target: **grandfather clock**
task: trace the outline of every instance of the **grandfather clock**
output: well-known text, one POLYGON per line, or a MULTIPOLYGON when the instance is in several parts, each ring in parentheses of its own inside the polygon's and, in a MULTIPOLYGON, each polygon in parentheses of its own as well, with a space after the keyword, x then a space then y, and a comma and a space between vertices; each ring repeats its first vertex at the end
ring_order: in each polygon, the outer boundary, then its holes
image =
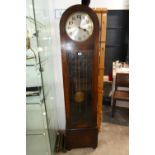
POLYGON ((69 149, 83 147, 91 147, 96 148, 98 139, 97 118, 97 101, 98 93, 97 95, 98 73, 98 64, 99 54, 98 50, 99 34, 99 23, 98 18, 94 11, 85 5, 74 5, 67 9, 63 14, 60 21, 60 30, 61 44, 62 66, 63 75, 64 93, 65 100, 66 120, 66 139, 65 137, 66 144, 66 148, 69 149))

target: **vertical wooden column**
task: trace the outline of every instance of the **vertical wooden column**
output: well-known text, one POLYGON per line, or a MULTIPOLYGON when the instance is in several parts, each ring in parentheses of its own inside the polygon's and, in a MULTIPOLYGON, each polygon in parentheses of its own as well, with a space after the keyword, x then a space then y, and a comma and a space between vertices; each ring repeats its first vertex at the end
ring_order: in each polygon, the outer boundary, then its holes
POLYGON ((97 115, 97 122, 98 130, 100 130, 102 121, 102 108, 103 110, 102 104, 104 89, 103 91, 104 79, 103 81, 104 73, 104 65, 105 51, 106 35, 107 16, 107 9, 105 8, 96 8, 94 9, 93 9, 96 13, 98 17, 100 25, 100 29, 99 42, 99 63, 98 67, 99 71, 98 80, 98 98, 97 115))

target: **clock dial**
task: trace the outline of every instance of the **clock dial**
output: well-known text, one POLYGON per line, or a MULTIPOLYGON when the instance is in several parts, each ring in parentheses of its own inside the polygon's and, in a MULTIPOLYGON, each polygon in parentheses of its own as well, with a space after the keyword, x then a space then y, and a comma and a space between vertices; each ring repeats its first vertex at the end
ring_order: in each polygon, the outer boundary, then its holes
POLYGON ((67 34, 72 40, 80 42, 87 40, 92 34, 93 32, 93 22, 89 15, 87 13, 81 12, 77 12, 72 14, 71 14, 68 19, 66 23, 66 32, 67 34))

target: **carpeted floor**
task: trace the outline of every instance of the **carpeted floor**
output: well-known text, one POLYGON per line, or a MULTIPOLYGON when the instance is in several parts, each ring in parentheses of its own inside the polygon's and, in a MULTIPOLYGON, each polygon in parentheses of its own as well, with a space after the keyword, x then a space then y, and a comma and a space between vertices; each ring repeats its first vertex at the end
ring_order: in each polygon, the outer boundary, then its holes
POLYGON ((107 123, 102 123, 102 128, 99 134, 98 139, 98 147, 95 149, 90 148, 74 149, 71 150, 66 152, 67 153, 58 153, 55 155, 128 155, 129 153, 129 147, 128 149, 129 143, 128 139, 129 137, 129 130, 128 126, 116 125, 117 124, 107 123))
POLYGON ((115 111, 115 115, 116 116, 112 117, 112 110, 111 106, 105 105, 103 107, 103 111, 102 120, 103 122, 107 122, 119 125, 128 126, 129 126, 129 109, 118 107, 117 107, 115 111))

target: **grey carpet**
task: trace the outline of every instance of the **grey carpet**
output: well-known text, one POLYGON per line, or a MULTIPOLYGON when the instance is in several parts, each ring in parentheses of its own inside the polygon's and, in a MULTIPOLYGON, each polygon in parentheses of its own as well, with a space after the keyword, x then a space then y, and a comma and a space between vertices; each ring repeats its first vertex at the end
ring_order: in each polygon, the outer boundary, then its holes
POLYGON ((114 117, 110 116, 112 115, 112 111, 111 113, 112 109, 111 106, 104 105, 103 107, 103 111, 102 120, 104 122, 114 123, 115 124, 127 126, 129 125, 129 110, 124 108, 118 108, 117 106, 114 117))

